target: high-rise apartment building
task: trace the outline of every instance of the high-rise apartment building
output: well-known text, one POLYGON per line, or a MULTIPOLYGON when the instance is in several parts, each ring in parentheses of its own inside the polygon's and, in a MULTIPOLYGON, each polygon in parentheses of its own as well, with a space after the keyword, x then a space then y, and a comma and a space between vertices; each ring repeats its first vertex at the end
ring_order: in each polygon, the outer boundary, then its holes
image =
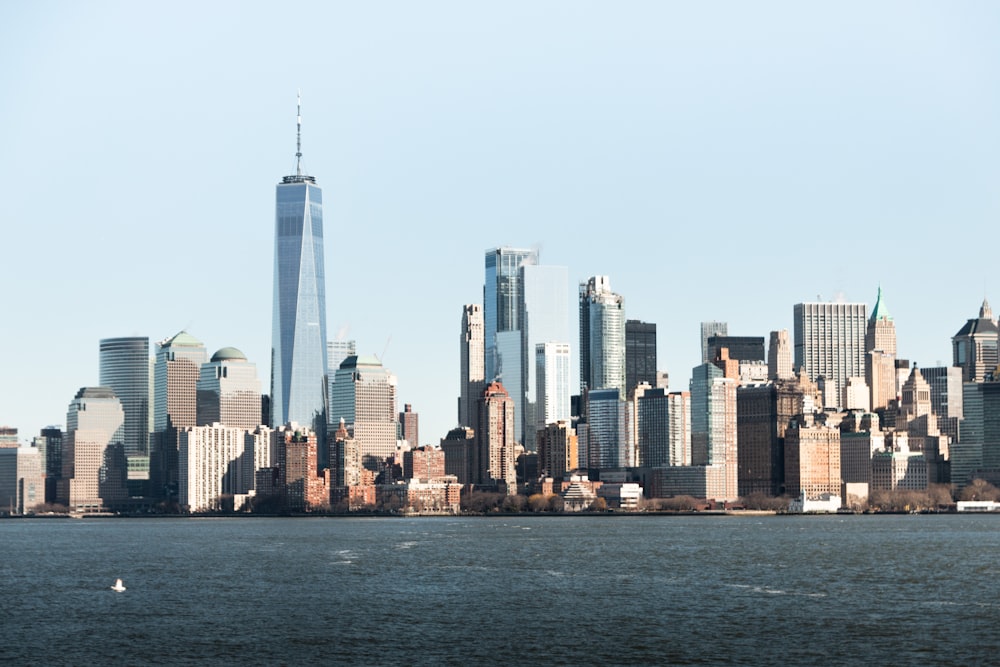
POLYGON ((538 344, 535 349, 535 360, 536 364, 535 377, 536 381, 535 402, 536 421, 533 428, 536 432, 543 429, 550 424, 571 419, 571 405, 572 385, 570 374, 571 351, 569 343, 548 342, 538 344))
POLYGON ((570 339, 569 331, 568 288, 568 268, 536 264, 523 264, 519 270, 522 289, 519 318, 521 333, 521 353, 522 367, 519 375, 522 383, 523 397, 519 401, 513 385, 508 382, 509 373, 505 373, 503 380, 505 387, 515 400, 515 422, 519 440, 524 443, 533 443, 540 418, 538 411, 536 350, 539 345, 552 342, 567 344, 570 339))
POLYGON ((669 443, 670 449, 668 466, 691 466, 691 395, 689 391, 668 393, 669 415, 669 443))
POLYGON ((252 430, 261 424, 261 391, 255 365, 249 362, 241 351, 230 346, 217 350, 208 363, 202 364, 196 388, 197 408, 197 425, 220 424, 226 426, 252 430))
POLYGON ((149 456, 150 410, 150 354, 148 337, 103 338, 99 343, 99 385, 112 388, 121 403, 124 413, 124 443, 126 455, 129 459, 149 456))
POLYGON ((626 371, 626 380, 625 385, 630 399, 636 387, 641 383, 646 382, 652 387, 657 387, 657 347, 656 324, 644 322, 637 320, 626 320, 625 327, 626 371))
POLYGON ((325 386, 327 372, 325 279, 322 208, 322 191, 316 184, 316 179, 303 173, 301 166, 301 112, 297 117, 298 138, 296 157, 296 174, 285 176, 276 188, 275 238, 271 378, 271 419, 273 425, 282 425, 292 422, 308 426, 322 436, 325 431, 325 386))
POLYGON ((628 405, 618 388, 591 390, 587 392, 586 431, 587 467, 607 470, 632 466, 634 461, 628 427, 628 405))
POLYGON ((794 328, 794 363, 796 368, 804 368, 809 378, 814 381, 821 377, 825 379, 829 397, 833 397, 837 405, 827 405, 823 407, 843 407, 846 403, 845 389, 849 377, 864 377, 864 345, 867 326, 867 305, 862 303, 826 302, 796 303, 793 308, 794 328))
POLYGON ((824 494, 841 495, 840 446, 840 431, 827 425, 814 423, 809 416, 794 422, 787 431, 785 437, 785 492, 793 497, 815 498, 824 494))
POLYGON ((579 295, 580 377, 581 387, 592 390, 605 389, 617 389, 622 401, 626 396, 626 376, 625 309, 623 297, 611 291, 609 276, 593 276, 585 283, 581 283, 579 295))
POLYGON ((404 411, 399 413, 398 417, 401 431, 401 439, 406 440, 412 449, 420 447, 419 436, 419 417, 418 413, 414 412, 411 404, 404 404, 404 411))
POLYGON ((60 503, 67 505, 72 511, 87 512, 118 508, 127 498, 127 467, 124 445, 124 413, 120 401, 110 387, 85 387, 80 389, 67 409, 66 436, 63 447, 63 469, 57 496, 60 503))
POLYGON ((789 333, 787 329, 776 331, 771 331, 768 352, 768 380, 788 379, 793 377, 792 348, 789 333))
POLYGON ((1000 333, 989 303, 984 299, 977 318, 971 319, 953 336, 953 365, 963 368, 963 381, 968 382, 982 382, 997 369, 1000 359, 998 352, 1000 345, 1000 333))
POLYGON ((460 395, 458 401, 458 425, 467 427, 471 426, 476 417, 478 401, 485 387, 485 348, 483 308, 477 304, 468 304, 463 307, 460 340, 460 395))
POLYGON ((508 393, 501 383, 492 382, 486 388, 478 403, 478 417, 474 429, 478 463, 477 479, 479 484, 495 486, 512 496, 517 490, 516 478, 514 422, 514 404, 508 393))
POLYGON ((381 363, 375 356, 348 356, 337 371, 331 399, 331 418, 337 422, 343 419, 359 450, 365 469, 379 472, 387 459, 395 455, 399 423, 397 419, 396 392, 397 380, 381 363))
POLYGON ((179 484, 178 503, 192 512, 211 510, 239 510, 241 504, 234 502, 235 498, 246 494, 253 489, 256 471, 271 466, 271 429, 264 427, 248 430, 242 427, 216 423, 183 429, 179 434, 179 484))
POLYGON ((713 361, 708 344, 708 339, 713 336, 719 335, 724 336, 728 335, 728 326, 727 322, 713 321, 700 322, 700 347, 702 359, 702 363, 707 363, 713 361))
POLYGON ((555 479, 561 479, 566 472, 576 468, 579 460, 578 447, 578 439, 569 419, 548 423, 538 431, 537 436, 539 467, 541 473, 555 479))

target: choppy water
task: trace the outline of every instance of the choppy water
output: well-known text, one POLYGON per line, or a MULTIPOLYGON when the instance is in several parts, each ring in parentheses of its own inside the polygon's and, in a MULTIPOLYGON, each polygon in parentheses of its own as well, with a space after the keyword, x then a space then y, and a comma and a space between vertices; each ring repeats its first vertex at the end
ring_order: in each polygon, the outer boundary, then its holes
POLYGON ((874 516, 870 517, 544 517, 433 519, 266 519, 30 520, 0 522, 0 662, 35 665, 134 664, 618 664, 886 664, 995 664, 1000 658, 1000 516, 874 516), (129 589, 120 595, 108 589, 119 576, 129 589))

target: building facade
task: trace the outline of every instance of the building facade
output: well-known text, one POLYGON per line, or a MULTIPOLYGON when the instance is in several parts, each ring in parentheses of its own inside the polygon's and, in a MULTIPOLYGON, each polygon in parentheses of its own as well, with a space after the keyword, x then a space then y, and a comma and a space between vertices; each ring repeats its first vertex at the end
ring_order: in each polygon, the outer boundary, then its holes
POLYGON ((536 385, 535 398, 536 402, 534 431, 542 430, 549 424, 570 420, 572 383, 570 375, 571 352, 569 343, 547 342, 538 344, 535 349, 536 385))
POLYGON ((200 368, 196 391, 197 425, 221 424, 225 426, 252 430, 261 424, 261 391, 255 365, 249 362, 241 351, 232 347, 226 347, 219 350, 200 368))
POLYGON ((580 285, 579 315, 580 355, 580 373, 581 387, 592 390, 617 389, 622 400, 627 396, 626 383, 625 305, 623 297, 611 291, 609 276, 595 276, 580 285))
POLYGON ((516 461, 515 442, 514 403, 501 383, 493 382, 488 385, 479 401, 478 419, 474 429, 478 461, 477 480, 478 484, 496 487, 511 495, 516 494, 516 461))
POLYGON ((828 385, 827 397, 835 397, 836 405, 827 404, 823 407, 837 408, 845 405, 846 398, 844 394, 848 378, 864 376, 864 345, 867 326, 867 305, 862 303, 817 302, 795 304, 793 309, 794 325, 794 363, 796 368, 804 368, 810 380, 815 381, 822 377, 828 385))
POLYGON ((62 460, 63 464, 58 501, 76 512, 92 512, 119 508, 128 497, 127 484, 127 465, 124 446, 124 413, 120 401, 110 387, 85 387, 80 389, 68 408, 62 460))
POLYGON ((977 318, 971 319, 952 337, 953 353, 953 365, 963 369, 963 382, 982 382, 995 371, 1000 361, 998 350, 1000 346, 1000 333, 989 303, 984 299, 977 318))
POLYGON ((475 418, 478 399, 485 387, 485 358, 484 319, 482 306, 475 304, 468 304, 463 307, 460 340, 460 394, 458 404, 458 425, 463 426, 471 426, 475 418))
POLYGON ((99 343, 99 385, 112 388, 121 403, 124 413, 124 442, 126 458, 149 457, 150 411, 150 350, 148 337, 103 338, 99 343))
POLYGON ((625 385, 628 398, 632 398, 635 388, 643 382, 647 383, 652 387, 657 387, 657 347, 656 324, 634 320, 626 320, 625 327, 626 369, 625 385))
POLYGON ((362 457, 364 467, 373 471, 379 471, 387 460, 395 455, 399 426, 396 402, 396 378, 373 356, 348 356, 337 370, 333 396, 331 396, 331 417, 338 423, 342 418, 353 437, 362 457))
POLYGON ((793 375, 793 360, 791 340, 787 329, 770 332, 768 351, 768 380, 790 379, 793 375))
MULTIPOLYGON (((325 431, 325 386, 327 375, 327 343, 322 192, 314 177, 304 174, 301 168, 301 141, 297 146, 296 174, 283 177, 276 190, 272 331, 271 388, 270 393, 272 426, 294 422, 308 426, 322 435, 325 431)), ((297 117, 297 126, 301 137, 301 113, 297 117)))

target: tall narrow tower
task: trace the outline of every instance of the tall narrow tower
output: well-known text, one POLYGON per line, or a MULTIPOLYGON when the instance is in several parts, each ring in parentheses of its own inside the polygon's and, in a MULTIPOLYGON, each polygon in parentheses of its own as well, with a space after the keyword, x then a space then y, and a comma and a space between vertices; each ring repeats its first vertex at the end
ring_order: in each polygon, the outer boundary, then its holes
POLYGON ((273 425, 295 422, 321 433, 325 425, 324 384, 327 373, 325 283, 322 212, 322 193, 314 177, 303 174, 301 163, 301 106, 299 102, 297 118, 296 174, 284 177, 276 189, 275 244, 271 378, 271 412, 273 425))

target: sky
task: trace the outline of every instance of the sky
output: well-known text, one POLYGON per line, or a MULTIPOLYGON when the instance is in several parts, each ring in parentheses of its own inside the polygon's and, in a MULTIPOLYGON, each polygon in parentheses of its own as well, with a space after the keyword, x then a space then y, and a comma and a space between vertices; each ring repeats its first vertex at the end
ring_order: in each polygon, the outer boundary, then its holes
POLYGON ((0 420, 28 440, 48 424, 64 424, 67 406, 80 387, 97 385, 100 338, 147 335, 154 344, 184 329, 214 350, 235 345, 256 365, 265 392, 269 385, 275 185, 295 168, 295 92, 302 94, 303 167, 323 187, 328 333, 357 341, 358 352, 378 355, 398 379, 398 403, 419 413, 421 444, 436 444, 456 422, 461 306, 482 301, 484 251, 497 246, 538 247, 542 263, 568 266, 572 305, 579 281, 605 274, 625 300, 627 318, 657 323, 659 368, 670 373, 670 390, 683 390, 700 359, 699 322, 726 320, 731 335, 760 336, 791 326, 795 302, 841 299, 873 305, 879 285, 897 329, 899 355, 926 367, 951 362, 951 338, 987 297, 1000 309, 997 257, 1000 224, 1000 4, 993 2, 339 2, 41 2, 0 3, 0 221, 2 232, 0 420))

